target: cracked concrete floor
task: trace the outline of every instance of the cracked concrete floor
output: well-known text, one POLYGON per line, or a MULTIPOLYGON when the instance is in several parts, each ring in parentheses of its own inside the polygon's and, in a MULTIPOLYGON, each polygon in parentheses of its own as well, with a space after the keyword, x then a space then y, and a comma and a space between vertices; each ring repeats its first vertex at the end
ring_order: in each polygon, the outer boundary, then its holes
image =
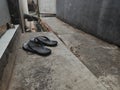
POLYGON ((68 49, 65 46, 53 33, 49 32, 47 33, 32 33, 22 34, 20 40, 20 41, 17 52, 16 60, 12 76, 8 90, 107 90, 104 85, 102 85, 92 73, 88 69, 84 64, 80 62, 78 58, 68 49), (56 47, 47 47, 50 48, 52 50, 52 54, 50 56, 46 57, 44 57, 34 54, 23 51, 21 47, 23 43, 30 39, 31 38, 38 36, 42 36, 44 35, 48 37, 53 40, 57 40, 58 42, 58 46, 56 47))
POLYGON ((49 18, 42 18, 53 30, 59 38, 63 41, 67 48, 69 48, 79 59, 79 60, 83 62, 87 67, 98 79, 100 81, 105 85, 108 90, 120 90, 120 48, 116 46, 103 41, 91 35, 85 33, 80 30, 74 28, 67 24, 66 24, 63 22, 54 17, 53 18, 49 17, 51 18, 47 17, 49 18))

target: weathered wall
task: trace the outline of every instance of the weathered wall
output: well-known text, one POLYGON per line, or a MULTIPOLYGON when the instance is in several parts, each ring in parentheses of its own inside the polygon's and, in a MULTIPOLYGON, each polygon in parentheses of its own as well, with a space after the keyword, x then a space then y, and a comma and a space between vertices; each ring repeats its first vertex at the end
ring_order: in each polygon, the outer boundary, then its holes
POLYGON ((52 14, 56 14, 56 0, 39 0, 39 7, 40 13, 52 14))
POLYGON ((114 43, 120 46, 120 13, 120 0, 57 0, 57 17, 74 26, 81 29, 86 32, 90 33, 100 38, 110 42, 113 43, 114 43))
POLYGON ((7 3, 7 0, 0 0, 0 26, 5 24, 10 21, 10 17, 7 3))

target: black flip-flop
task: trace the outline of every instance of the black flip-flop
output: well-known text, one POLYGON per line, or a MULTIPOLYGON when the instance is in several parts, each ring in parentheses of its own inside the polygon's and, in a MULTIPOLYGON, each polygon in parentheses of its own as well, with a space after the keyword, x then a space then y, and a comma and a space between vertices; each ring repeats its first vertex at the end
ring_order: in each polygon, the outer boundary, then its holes
POLYGON ((23 49, 23 50, 31 52, 35 52, 30 48, 29 49, 28 43, 24 43, 22 47, 23 49))
POLYGON ((35 53, 39 55, 46 56, 51 54, 51 50, 45 47, 43 46, 45 45, 34 43, 36 42, 29 41, 25 44, 23 44, 23 48, 24 50, 29 51, 33 53, 35 53))
POLYGON ((39 36, 34 38, 31 40, 35 40, 33 41, 39 44, 40 43, 42 43, 47 46, 51 46, 52 47, 57 46, 58 42, 56 41, 50 40, 48 37, 44 36, 39 36))

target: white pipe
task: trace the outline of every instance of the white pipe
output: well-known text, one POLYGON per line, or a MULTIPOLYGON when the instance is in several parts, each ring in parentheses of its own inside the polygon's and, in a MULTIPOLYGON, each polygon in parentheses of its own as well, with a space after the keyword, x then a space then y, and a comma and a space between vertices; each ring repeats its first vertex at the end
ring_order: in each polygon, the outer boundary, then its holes
POLYGON ((28 7, 28 1, 26 0, 21 0, 22 2, 23 10, 24 14, 29 14, 28 7))

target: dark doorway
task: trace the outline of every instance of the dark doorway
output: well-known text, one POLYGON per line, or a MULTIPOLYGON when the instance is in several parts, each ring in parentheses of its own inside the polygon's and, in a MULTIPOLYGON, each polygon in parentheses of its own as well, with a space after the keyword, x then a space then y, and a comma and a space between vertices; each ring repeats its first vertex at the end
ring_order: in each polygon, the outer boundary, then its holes
POLYGON ((7 0, 10 14, 11 18, 11 22, 14 24, 20 24, 20 17, 19 4, 19 0, 7 0))

